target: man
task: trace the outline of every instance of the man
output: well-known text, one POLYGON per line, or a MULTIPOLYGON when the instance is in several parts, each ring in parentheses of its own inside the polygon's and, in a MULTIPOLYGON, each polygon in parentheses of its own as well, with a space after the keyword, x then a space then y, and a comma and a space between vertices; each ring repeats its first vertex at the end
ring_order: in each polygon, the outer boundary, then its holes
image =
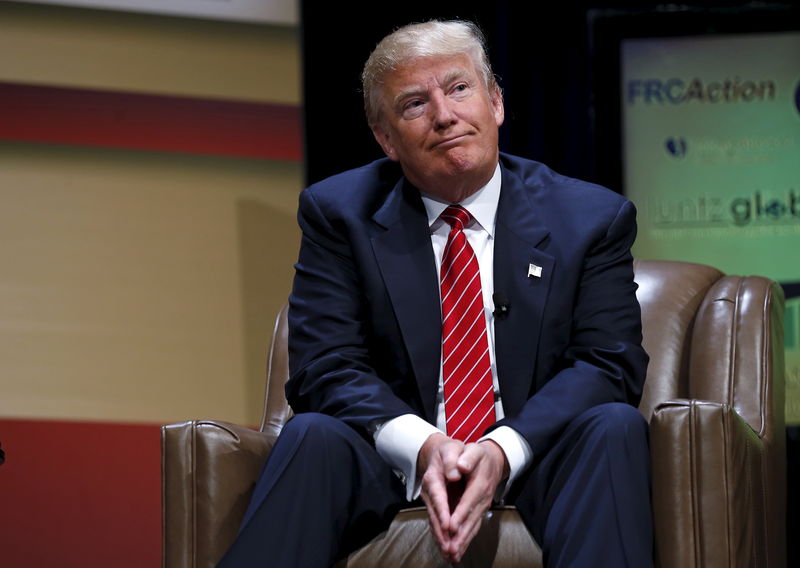
POLYGON ((459 562, 494 500, 513 503, 542 548, 546 566, 647 566, 653 564, 646 423, 636 409, 646 369, 630 251, 635 233, 635 211, 623 197, 602 188, 558 175, 541 164, 498 153, 498 129, 504 118, 503 98, 492 74, 479 30, 468 22, 421 23, 401 28, 380 42, 366 63, 363 76, 366 117, 387 158, 322 181, 302 193, 298 215, 303 235, 290 304, 290 376, 286 395, 297 416, 288 422, 265 465, 237 541, 219 566, 327 566, 384 531, 399 507, 420 496, 428 509, 431 530, 446 561, 459 562))

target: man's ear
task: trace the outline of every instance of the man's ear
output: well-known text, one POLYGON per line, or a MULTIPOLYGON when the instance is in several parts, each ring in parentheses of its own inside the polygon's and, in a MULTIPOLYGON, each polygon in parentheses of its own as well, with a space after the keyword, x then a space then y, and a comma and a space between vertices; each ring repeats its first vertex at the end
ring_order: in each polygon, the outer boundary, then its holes
POLYGON ((496 123, 499 128, 504 123, 504 105, 502 92, 499 86, 495 86, 490 92, 490 98, 494 113, 496 123))
POLYGON ((381 147, 388 158, 394 161, 397 161, 397 154, 391 141, 389 133, 380 125, 376 124, 371 127, 372 132, 376 140, 381 147))

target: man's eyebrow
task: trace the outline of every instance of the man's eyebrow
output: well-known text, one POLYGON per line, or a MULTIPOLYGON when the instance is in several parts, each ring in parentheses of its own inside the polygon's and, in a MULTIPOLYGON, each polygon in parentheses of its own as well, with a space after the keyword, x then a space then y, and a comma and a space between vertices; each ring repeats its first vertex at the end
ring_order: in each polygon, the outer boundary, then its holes
POLYGON ((395 96, 393 101, 394 105, 392 106, 396 107, 400 106, 405 100, 419 96, 423 94, 427 91, 427 88, 421 85, 413 86, 402 90, 395 96))
MULTIPOLYGON (((401 105, 406 100, 424 94, 429 89, 424 85, 415 85, 400 91, 394 98, 393 102, 395 108, 401 105)), ((439 84, 440 86, 449 84, 458 80, 468 78, 470 75, 467 69, 458 68, 446 72, 439 84)))
POLYGON ((448 84, 458 80, 467 79, 470 75, 468 70, 459 68, 460 69, 454 69, 445 74, 444 79, 442 82, 444 84, 448 84))

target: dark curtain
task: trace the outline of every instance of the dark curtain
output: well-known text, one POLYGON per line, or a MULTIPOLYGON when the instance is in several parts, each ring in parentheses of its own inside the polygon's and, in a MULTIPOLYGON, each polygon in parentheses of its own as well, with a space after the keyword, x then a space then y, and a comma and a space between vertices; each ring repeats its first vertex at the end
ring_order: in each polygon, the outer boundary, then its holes
POLYGON ((492 63, 505 96, 506 123, 501 127, 501 150, 544 162, 561 173, 599 183, 620 191, 618 80, 614 39, 623 27, 628 34, 640 27, 642 35, 667 34, 674 28, 693 29, 698 33, 745 26, 757 26, 758 20, 786 3, 697 1, 682 4, 632 1, 598 2, 583 0, 538 3, 515 0, 447 0, 395 5, 382 2, 307 0, 301 2, 306 182, 312 182, 383 155, 366 126, 361 102, 359 74, 369 53, 381 38, 400 25, 436 18, 463 18, 475 21, 487 35, 492 63))
POLYGON ((477 22, 487 36, 493 66, 505 95, 506 119, 501 129, 501 149, 544 162, 565 174, 597 181, 592 149, 594 145, 590 112, 590 87, 587 12, 591 5, 579 2, 562 2, 555 5, 501 0, 414 3, 413 7, 374 2, 367 4, 316 0, 303 2, 301 11, 304 61, 305 145, 308 183, 383 155, 365 123, 361 101, 359 75, 364 62, 377 42, 395 28, 406 23, 438 18, 466 18, 477 22))

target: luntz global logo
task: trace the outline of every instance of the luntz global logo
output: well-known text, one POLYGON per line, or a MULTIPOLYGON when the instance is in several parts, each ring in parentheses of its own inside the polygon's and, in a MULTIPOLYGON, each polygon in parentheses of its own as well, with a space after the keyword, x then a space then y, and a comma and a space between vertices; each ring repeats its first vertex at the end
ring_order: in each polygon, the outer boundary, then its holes
POLYGON ((750 195, 742 195, 728 199, 706 194, 677 200, 660 197, 652 197, 648 199, 647 208, 648 215, 653 226, 659 228, 698 228, 791 225, 800 225, 800 191, 791 188, 783 192, 767 192, 757 189, 750 195))

